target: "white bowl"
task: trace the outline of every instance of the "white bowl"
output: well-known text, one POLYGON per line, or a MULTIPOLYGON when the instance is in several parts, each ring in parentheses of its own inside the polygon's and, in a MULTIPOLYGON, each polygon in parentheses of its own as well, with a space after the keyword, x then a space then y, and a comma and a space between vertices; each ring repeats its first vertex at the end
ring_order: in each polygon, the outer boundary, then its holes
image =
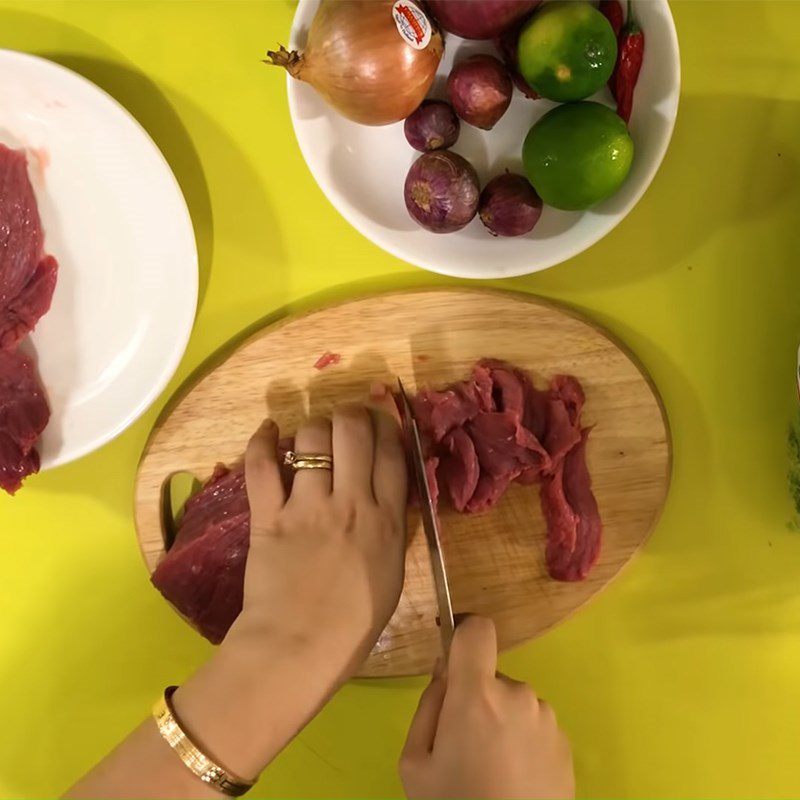
POLYGON ((34 354, 51 406, 51 418, 39 445, 43 469, 65 464, 102 446, 134 422, 161 393, 174 373, 185 350, 195 316, 198 287, 197 253, 191 219, 179 186, 163 156, 145 131, 122 106, 88 80, 53 62, 19 52, 0 49, 0 142, 13 148, 25 148, 45 234, 45 250, 59 260, 58 281, 50 310, 20 347, 34 354))
MULTIPOLYGON (((635 95, 630 129, 635 145, 634 163, 625 184, 615 195, 587 212, 566 212, 547 207, 534 231, 520 238, 493 238, 477 218, 459 232, 444 235, 427 232, 410 219, 403 200, 403 184, 409 168, 418 155, 405 141, 402 123, 379 127, 362 126, 344 118, 326 104, 311 86, 288 77, 288 94, 291 117, 301 151, 318 184, 336 209, 363 235, 396 257, 436 273, 467 278, 511 277, 546 269, 577 255, 611 231, 635 205, 651 182, 668 148, 677 112, 680 83, 680 65, 677 35, 667 0, 637 0, 633 6, 646 38, 645 57, 635 95)), ((521 148, 525 135, 536 120, 556 104, 543 100, 530 101, 515 90, 510 108, 492 131, 483 131, 462 122, 460 138, 452 149, 474 164, 483 183, 507 168, 521 173, 521 148)), ((445 98, 443 85, 453 63, 475 52, 496 53, 491 42, 474 42, 447 35, 445 52, 430 96, 445 98)), ((292 26, 291 47, 302 49, 319 0, 300 0, 292 26)), ((592 99, 614 105, 606 88, 592 99)))

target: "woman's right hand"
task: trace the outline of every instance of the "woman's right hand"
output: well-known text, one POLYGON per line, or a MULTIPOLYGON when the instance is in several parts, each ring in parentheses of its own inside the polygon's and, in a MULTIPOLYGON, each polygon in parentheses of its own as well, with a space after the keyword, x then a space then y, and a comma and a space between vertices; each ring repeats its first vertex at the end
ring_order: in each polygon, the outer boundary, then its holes
POLYGON ((528 685, 497 674, 497 644, 495 628, 490 619, 468 616, 456 629, 446 670, 439 670, 421 698, 400 762, 400 775, 408 798, 574 798, 574 779, 569 742, 558 726, 552 707, 540 699, 528 685))

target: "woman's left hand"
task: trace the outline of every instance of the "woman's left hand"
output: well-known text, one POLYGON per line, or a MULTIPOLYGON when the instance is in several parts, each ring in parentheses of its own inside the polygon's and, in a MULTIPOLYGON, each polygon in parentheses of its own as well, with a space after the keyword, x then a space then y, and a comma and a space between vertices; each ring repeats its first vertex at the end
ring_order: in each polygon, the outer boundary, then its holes
MULTIPOLYGON (((311 718, 366 657, 396 607, 403 585, 405 550, 407 473, 396 409, 386 390, 374 396, 375 406, 352 405, 336 407, 332 421, 314 418, 298 430, 295 447, 298 454, 332 454, 333 470, 297 470, 289 498, 284 493, 278 460, 278 429, 266 421, 250 441, 246 455, 246 480, 251 512, 251 538, 245 578, 243 609, 216 654, 172 695, 173 712, 201 749, 239 779, 253 779, 311 718)), ((220 797, 219 791, 197 779, 163 740, 152 720, 148 720, 69 792, 72 797, 220 797)))
POLYGON ((296 433, 296 453, 332 455, 333 469, 303 469, 296 471, 290 495, 286 498, 280 474, 277 426, 267 419, 250 441, 246 455, 246 480, 251 512, 251 537, 245 580, 243 611, 229 634, 230 640, 264 638, 272 649, 277 643, 289 649, 314 650, 347 678, 368 654, 395 609, 403 586, 406 530, 407 470, 397 413, 391 395, 384 390, 371 408, 360 405, 336 406, 331 419, 310 418, 296 433))

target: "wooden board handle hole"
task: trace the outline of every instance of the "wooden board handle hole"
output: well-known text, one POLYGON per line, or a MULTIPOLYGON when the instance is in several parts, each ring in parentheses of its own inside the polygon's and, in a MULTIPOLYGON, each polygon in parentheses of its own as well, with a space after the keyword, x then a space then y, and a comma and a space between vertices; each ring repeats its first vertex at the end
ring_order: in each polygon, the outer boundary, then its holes
POLYGON ((176 533, 181 520, 184 508, 187 501, 201 489, 203 483, 193 474, 186 471, 173 472, 166 478, 162 486, 161 497, 161 527, 165 551, 169 550, 174 542, 176 533))

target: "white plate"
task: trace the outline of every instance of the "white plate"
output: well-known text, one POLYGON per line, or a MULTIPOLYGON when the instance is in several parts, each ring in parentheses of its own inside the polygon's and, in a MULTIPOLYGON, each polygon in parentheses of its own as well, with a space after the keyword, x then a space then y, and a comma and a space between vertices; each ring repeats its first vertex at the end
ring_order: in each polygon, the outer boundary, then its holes
MULTIPOLYGON (((468 278, 491 278, 516 276, 548 268, 580 253, 611 231, 640 199, 658 170, 670 140, 677 112, 680 82, 680 66, 677 36, 667 0, 638 0, 633 5, 646 37, 646 53, 636 93, 630 128, 636 150, 633 168, 621 191, 589 212, 567 212, 546 208, 536 228, 527 236, 509 239, 491 237, 476 217, 467 227, 451 235, 432 234, 418 227, 409 217, 403 201, 403 186, 407 170, 419 154, 406 143, 402 123, 381 127, 369 127, 350 122, 333 111, 308 84, 288 78, 289 105, 297 139, 310 170, 332 204, 363 235, 397 257, 434 272, 468 278)), ((485 132, 462 122, 460 138, 452 149, 467 158, 476 168, 483 183, 506 168, 521 172, 521 145, 532 123, 556 104, 541 100, 530 101, 515 90, 510 108, 492 131, 485 132)), ((497 53, 490 42, 469 42, 449 34, 432 96, 444 98, 444 82, 453 63, 475 52, 497 53)), ((291 47, 301 49, 319 0, 300 0, 292 26, 291 47)), ((594 98, 612 105, 610 94, 605 90, 594 98)))
POLYGON ((24 347, 35 350, 41 378, 51 403, 52 417, 39 446, 43 468, 53 467, 87 454, 117 436, 149 407, 170 380, 185 350, 195 315, 198 286, 197 253, 190 216, 180 189, 166 161, 144 130, 118 103, 86 79, 54 63, 22 53, 0 50, 0 142, 8 146, 28 148, 31 179, 36 191, 45 234, 45 249, 59 260, 60 269, 52 306, 24 347))

